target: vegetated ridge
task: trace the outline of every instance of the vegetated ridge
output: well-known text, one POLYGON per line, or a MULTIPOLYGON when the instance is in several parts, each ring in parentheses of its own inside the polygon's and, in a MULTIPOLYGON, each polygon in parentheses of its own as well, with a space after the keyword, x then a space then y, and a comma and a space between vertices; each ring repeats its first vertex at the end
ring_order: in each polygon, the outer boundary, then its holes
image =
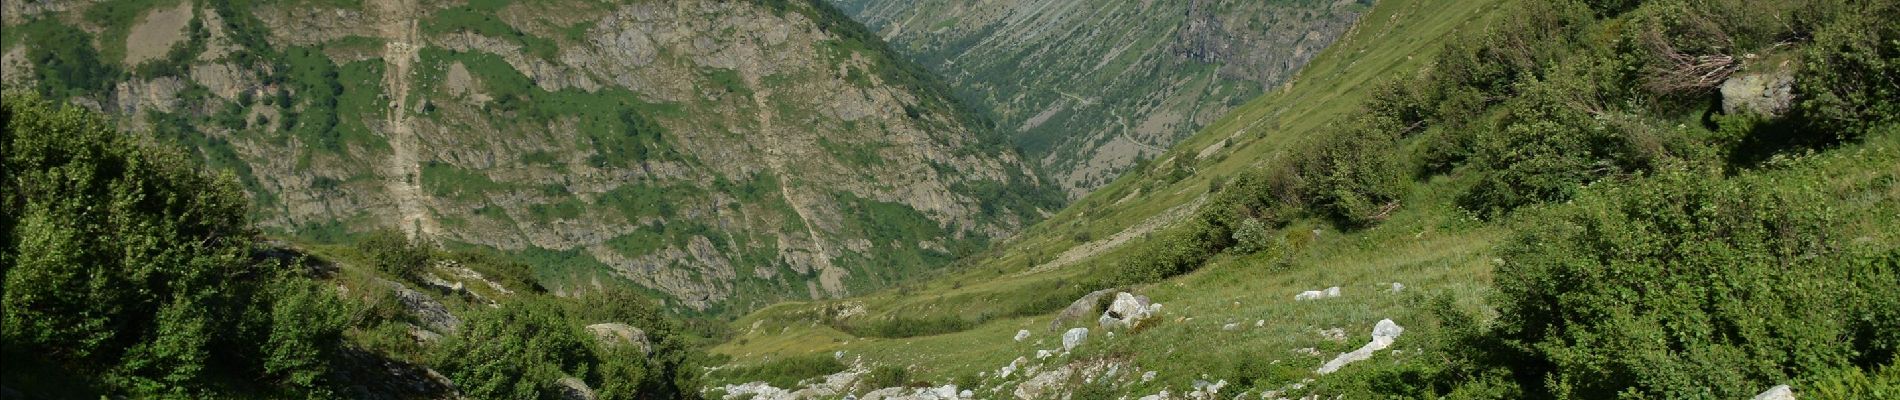
POLYGON ((968 0, 831 0, 891 42, 895 48, 942 75, 961 97, 995 117, 998 132, 1009 135, 1029 159, 1041 166, 1053 182, 1074 198, 1104 185, 1225 115, 1228 111, 1292 78, 1305 64, 1347 30, 1371 2, 1180 0, 1140 1, 1041 0, 976 1, 968 0))

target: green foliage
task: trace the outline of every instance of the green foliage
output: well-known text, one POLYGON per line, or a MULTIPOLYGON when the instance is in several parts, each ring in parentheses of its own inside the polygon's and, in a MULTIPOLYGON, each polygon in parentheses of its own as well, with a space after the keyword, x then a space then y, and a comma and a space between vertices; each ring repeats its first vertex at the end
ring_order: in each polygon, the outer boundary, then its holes
POLYGON ((1900 27, 1896 27, 1891 17, 1900 14, 1900 1, 1865 1, 1864 9, 1847 11, 1837 19, 1821 27, 1803 55, 1804 69, 1797 79, 1796 86, 1802 98, 1798 106, 1804 117, 1812 122, 1821 135, 1831 134, 1842 139, 1859 137, 1869 128, 1900 121, 1900 88, 1900 27))
POLYGON ((1822 373, 1811 382, 1796 389, 1798 395, 1806 398, 1829 399, 1883 399, 1900 397, 1900 369, 1892 365, 1877 368, 1871 374, 1861 368, 1853 367, 1822 373))
POLYGON ((1629 393, 1669 397, 1745 397, 1776 383, 1848 366, 1870 366, 1892 363, 1896 344, 1893 293, 1900 290, 1900 252, 1868 252, 1839 248, 1831 233, 1839 220, 1828 211, 1824 195, 1797 182, 1718 180, 1696 173, 1675 172, 1581 197, 1573 205, 1544 212, 1499 251, 1505 263, 1498 269, 1500 337, 1529 358, 1517 366, 1524 387, 1558 397, 1610 397, 1629 393))
POLYGON ((48 18, 9 28, 14 34, 23 36, 23 40, 36 44, 27 48, 26 58, 32 65, 38 92, 52 99, 64 99, 80 96, 95 96, 105 94, 123 73, 115 67, 118 63, 106 62, 92 45, 94 37, 81 29, 62 24, 55 19, 48 18))
MULTIPOLYGON (((342 327, 343 305, 332 295, 279 262, 252 260, 252 234, 243 196, 228 177, 211 177, 197 170, 182 153, 147 146, 112 129, 100 116, 75 108, 61 108, 34 96, 6 93, 0 115, 6 127, 0 138, 0 230, 0 270, 5 282, 0 348, 7 354, 33 354, 77 380, 93 379, 106 392, 137 397, 199 397, 212 393, 274 387, 320 396, 326 392, 327 361, 342 327), (235 387, 225 376, 243 376, 257 388, 235 387)), ((11 367, 2 376, 10 386, 21 377, 11 367)))
POLYGON ((466 32, 488 37, 514 41, 520 44, 524 50, 536 56, 546 59, 554 58, 559 47, 553 41, 525 33, 508 24, 499 17, 499 11, 507 5, 508 1, 476 1, 464 6, 444 9, 435 12, 421 24, 421 28, 426 34, 437 35, 460 32, 466 32))
POLYGON ((1397 156, 1397 139, 1403 128, 1391 119, 1372 117, 1356 120, 1336 134, 1320 135, 1318 140, 1302 145, 1291 165, 1295 190, 1311 212, 1331 219, 1346 227, 1364 227, 1384 219, 1395 209, 1408 177, 1397 156))
POLYGON ((402 232, 391 230, 381 230, 371 233, 360 239, 355 248, 364 256, 374 269, 398 278, 411 281, 419 280, 421 271, 429 266, 433 258, 433 249, 427 244, 410 238, 402 232))
POLYGON ((1258 219, 1248 219, 1242 221, 1240 225, 1233 233, 1233 238, 1235 245, 1232 250, 1241 254, 1249 254, 1267 250, 1275 244, 1275 238, 1272 231, 1265 222, 1258 219))
POLYGON ((895 365, 880 365, 865 374, 863 378, 862 385, 873 388, 900 387, 910 386, 910 373, 906 367, 895 365))
POLYGON ((436 347, 431 363, 456 383, 463 394, 476 398, 556 398, 560 389, 558 380, 565 376, 585 376, 588 372, 588 360, 591 356, 591 338, 577 326, 568 321, 558 308, 541 302, 522 301, 505 303, 499 309, 479 310, 469 316, 460 333, 436 347))
POLYGON ((828 354, 811 354, 805 355, 781 357, 753 365, 735 366, 714 372, 714 378, 722 381, 743 382, 763 381, 781 388, 797 387, 799 381, 845 371, 849 367, 828 354))
POLYGON ((649 297, 623 287, 610 287, 579 297, 570 313, 585 321, 626 323, 644 331, 652 351, 644 355, 628 348, 596 350, 598 385, 602 398, 610 398, 619 392, 631 398, 697 398, 706 357, 699 349, 699 345, 679 322, 665 313, 664 309, 649 297))
POLYGON ((355 309, 341 300, 330 286, 287 275, 277 279, 273 285, 257 293, 253 303, 271 305, 268 309, 256 306, 247 317, 256 326, 269 327, 262 349, 263 371, 297 390, 317 395, 330 393, 324 382, 331 369, 333 347, 349 324, 355 309))
POLYGON ((833 323, 834 327, 857 336, 884 338, 902 338, 934 335, 967 330, 977 324, 956 316, 911 317, 904 316, 891 317, 847 323, 833 323))

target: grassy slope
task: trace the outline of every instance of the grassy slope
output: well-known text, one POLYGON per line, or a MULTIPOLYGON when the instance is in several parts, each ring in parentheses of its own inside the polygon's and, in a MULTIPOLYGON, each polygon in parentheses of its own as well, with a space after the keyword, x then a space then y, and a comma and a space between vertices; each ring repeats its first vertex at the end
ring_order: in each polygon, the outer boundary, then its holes
MULTIPOLYGON (((1037 348, 1057 347, 1055 335, 1046 331, 1050 307, 1035 307, 1055 301, 1062 305, 1088 289, 1069 285, 1097 266, 1110 265, 1134 247, 1125 245, 1059 270, 1031 273, 1023 271, 1076 245, 1078 235, 1100 240, 1204 195, 1211 181, 1265 163, 1294 140, 1358 106, 1372 82, 1420 69, 1449 33, 1489 18, 1499 1, 1444 4, 1423 1, 1391 0, 1380 3, 1352 32, 1307 67, 1295 81, 1244 106, 1180 145, 1145 171, 1132 172, 954 273, 921 285, 854 298, 869 307, 865 320, 900 315, 911 317, 959 316, 967 320, 1010 315, 1023 308, 1043 310, 1024 317, 997 317, 968 330, 944 335, 897 339, 858 338, 817 321, 825 304, 787 303, 760 311, 733 323, 742 336, 713 350, 745 360, 763 360, 771 356, 839 351, 866 356, 866 361, 918 365, 917 377, 937 382, 998 367, 1037 348), (1189 160, 1196 173, 1170 184, 1157 185, 1155 166, 1177 157, 1189 160), (1191 160, 1201 149, 1228 139, 1229 149, 1207 160, 1191 160), (1029 344, 1008 340, 1018 328, 1037 332, 1029 344)), ((1379 228, 1346 236, 1326 232, 1285 270, 1271 270, 1272 260, 1220 256, 1199 272, 1140 289, 1167 306, 1166 324, 1104 347, 1146 349, 1133 352, 1142 368, 1161 370, 1156 384, 1179 387, 1213 364, 1231 364, 1244 357, 1285 358, 1289 377, 1317 365, 1322 359, 1296 359, 1287 349, 1316 346, 1327 352, 1357 345, 1323 342, 1313 331, 1342 326, 1361 343, 1374 322, 1409 304, 1412 296, 1372 295, 1380 284, 1396 281, 1414 287, 1476 295, 1488 282, 1488 247, 1503 233, 1497 228, 1478 228, 1447 206, 1452 191, 1436 190, 1446 182, 1416 183, 1412 198, 1440 206, 1409 207, 1379 228), (1320 305, 1290 301, 1296 292, 1336 285, 1344 287, 1348 296, 1320 305), (1265 328, 1221 333, 1220 325, 1236 321, 1250 327, 1256 319, 1272 322, 1265 328)))

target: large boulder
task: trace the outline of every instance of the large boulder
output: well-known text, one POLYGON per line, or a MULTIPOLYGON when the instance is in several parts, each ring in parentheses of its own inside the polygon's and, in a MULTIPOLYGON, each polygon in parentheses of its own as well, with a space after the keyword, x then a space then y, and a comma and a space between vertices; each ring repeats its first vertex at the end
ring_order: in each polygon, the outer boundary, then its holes
POLYGON ((1102 297, 1115 292, 1115 289, 1104 289, 1092 292, 1074 301, 1053 319, 1049 328, 1051 332, 1058 331, 1075 320, 1093 312, 1102 297))
POLYGON ((1793 88, 1794 78, 1793 74, 1787 71, 1773 71, 1769 72, 1733 75, 1720 86, 1724 114, 1753 113, 1773 117, 1781 115, 1791 108, 1794 98, 1793 88))
POLYGON ((587 326, 586 329, 595 336, 597 340, 605 347, 632 346, 640 350, 642 354, 649 354, 652 347, 643 330, 623 323, 601 323, 587 326))
POLYGON ((1136 295, 1126 292, 1116 293, 1116 298, 1098 320, 1099 324, 1105 329, 1134 326, 1138 323, 1151 317, 1158 309, 1153 305, 1148 297, 1136 295))
POLYGON ((1792 391, 1791 387, 1787 385, 1777 385, 1753 397, 1752 400, 1795 400, 1796 398, 1792 391))

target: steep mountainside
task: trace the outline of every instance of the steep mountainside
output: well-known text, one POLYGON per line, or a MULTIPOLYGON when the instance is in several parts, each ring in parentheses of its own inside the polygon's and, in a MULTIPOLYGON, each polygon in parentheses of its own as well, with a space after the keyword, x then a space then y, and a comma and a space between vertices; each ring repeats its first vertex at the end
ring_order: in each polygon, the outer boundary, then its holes
POLYGON ((575 291, 623 277, 693 309, 750 308, 780 298, 824 298, 862 291, 948 262, 1024 226, 1049 198, 1024 163, 920 68, 889 53, 877 39, 824 3, 797 1, 433 1, 429 0, 239 1, 7 1, 5 11, 4 63, 8 87, 25 87, 124 117, 122 126, 156 132, 157 140, 186 144, 213 167, 235 173, 250 194, 264 229, 308 240, 336 242, 379 227, 395 227, 452 247, 488 247, 531 262, 553 291, 575 291))
POLYGON ((712 350, 735 358, 728 370, 786 372, 713 378, 733 398, 811 399, 844 394, 911 393, 885 376, 987 398, 1041 399, 1572 398, 1786 398, 1888 398, 1900 384, 1900 303, 1887 294, 1900 290, 1900 137, 1899 1, 1470 1, 1382 0, 1284 88, 1254 99, 1142 166, 940 278, 846 299, 776 305, 734 321, 738 337, 712 350), (852 363, 825 371, 792 370, 812 356, 852 363))
POLYGON ((1108 1, 1078 0, 831 0, 891 42, 950 81, 965 98, 993 112, 1001 131, 1012 135, 1027 157, 1036 159, 1052 179, 1074 197, 1105 184, 1144 159, 1151 158, 1246 101, 1284 82, 1350 26, 1369 2, 1190 0, 1108 1))

